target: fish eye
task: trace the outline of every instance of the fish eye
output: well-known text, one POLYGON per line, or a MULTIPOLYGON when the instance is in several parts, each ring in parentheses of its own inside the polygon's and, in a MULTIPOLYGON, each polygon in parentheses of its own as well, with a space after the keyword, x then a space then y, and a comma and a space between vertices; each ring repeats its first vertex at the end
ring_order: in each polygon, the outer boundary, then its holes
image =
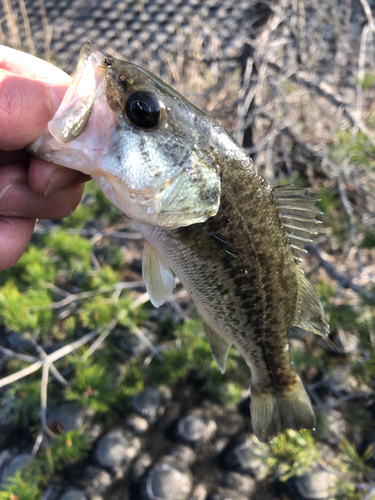
POLYGON ((160 105, 156 96, 150 92, 142 91, 137 91, 130 95, 126 103, 126 114, 130 121, 131 121, 138 126, 144 128, 151 128, 156 126, 160 119, 161 113, 160 105))

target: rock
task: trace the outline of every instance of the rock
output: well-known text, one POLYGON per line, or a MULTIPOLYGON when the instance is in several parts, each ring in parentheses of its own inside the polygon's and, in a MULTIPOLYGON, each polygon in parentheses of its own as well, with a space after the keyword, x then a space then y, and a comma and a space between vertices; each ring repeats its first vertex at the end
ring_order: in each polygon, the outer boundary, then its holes
POLYGON ((11 459, 11 451, 6 449, 0 452, 0 471, 6 463, 11 459))
POLYGON ((31 455, 28 453, 21 453, 12 458, 4 467, 1 474, 0 479, 0 484, 6 484, 8 478, 12 477, 19 469, 27 464, 31 458, 31 455))
POLYGON ((196 457, 196 456, 193 450, 189 447, 185 445, 181 444, 177 444, 173 446, 172 446, 169 452, 170 455, 174 456, 180 460, 188 465, 189 465, 195 461, 196 457))
POLYGON ((256 487, 256 483, 254 479, 248 476, 244 475, 234 472, 228 472, 223 475, 222 486, 229 488, 248 495, 252 493, 256 487))
POLYGON ((335 496, 333 490, 335 482, 335 476, 327 471, 317 469, 319 470, 312 470, 303 476, 297 477, 294 480, 296 489, 303 499, 316 500, 320 500, 333 499, 335 496))
POLYGON ((249 500, 250 497, 241 493, 240 493, 235 490, 227 488, 219 488, 207 498, 209 499, 207 500, 249 500))
POLYGON ((162 393, 158 389, 151 387, 145 387, 144 390, 138 393, 132 398, 131 403, 132 408, 142 417, 146 419, 151 423, 155 422, 157 418, 161 415, 163 411, 162 404, 162 393))
POLYGON ((73 487, 69 487, 59 498, 59 500, 88 500, 88 497, 86 493, 81 489, 73 487))
POLYGON ((62 490, 64 480, 62 476, 60 475, 54 475, 53 477, 46 488, 43 493, 42 499, 45 500, 57 500, 62 490))
POLYGON ((6 343, 10 350, 21 353, 26 353, 24 352, 33 347, 32 341, 28 338, 28 334, 11 331, 10 332, 7 337, 7 341, 6 343))
POLYGON ((193 483, 191 474, 188 468, 174 457, 165 456, 151 468, 145 476, 141 491, 144 500, 188 500, 189 496, 191 492, 193 483))
POLYGON ((133 436, 130 432, 121 430, 114 430, 104 435, 98 442, 95 451, 95 456, 100 465, 109 468, 118 475, 121 470, 124 472, 129 463, 137 454, 140 448, 140 443, 139 439, 133 436))
POLYGON ((141 435, 145 432, 146 432, 149 427, 149 422, 144 418, 136 414, 130 414, 128 418, 126 420, 126 424, 135 434, 140 435, 141 435))
POLYGON ((58 432, 65 432, 81 428, 84 424, 87 418, 87 412, 76 403, 72 402, 73 403, 65 403, 58 407, 52 410, 48 415, 47 424, 50 428, 59 427, 58 432))
POLYGON ((359 345, 359 340, 358 336, 348 332, 346 332, 340 327, 335 338, 334 337, 334 342, 341 352, 348 354, 354 353, 357 349, 359 345))
POLYGON ((213 443, 215 450, 218 455, 224 451, 228 444, 228 439, 224 438, 219 438, 213 443))
POLYGON ((148 453, 144 453, 142 454, 136 458, 132 464, 130 472, 130 477, 131 481, 137 483, 145 473, 147 469, 151 466, 152 462, 152 458, 151 457, 148 453))
POLYGON ((260 443, 254 434, 246 434, 239 438, 239 443, 230 448, 226 454, 225 461, 226 466, 231 470, 239 472, 252 474, 257 480, 261 480, 266 477, 268 472, 267 459, 270 455, 268 444, 260 443))
POLYGON ((195 487, 193 492, 189 499, 190 500, 205 500, 207 497, 207 491, 206 487, 202 484, 200 484, 195 487))
POLYGON ((98 467, 88 466, 84 471, 82 477, 83 484, 87 490, 91 494, 100 494, 105 492, 107 488, 111 485, 112 480, 110 474, 106 471, 98 467))
POLYGON ((204 442, 206 442, 215 434, 217 427, 215 421, 200 412, 194 412, 182 418, 177 422, 176 433, 177 438, 192 446, 197 446, 204 442))
POLYGON ((332 446, 336 446, 340 445, 343 439, 346 434, 346 422, 341 412, 337 410, 333 409, 325 415, 323 431, 321 440, 332 446))

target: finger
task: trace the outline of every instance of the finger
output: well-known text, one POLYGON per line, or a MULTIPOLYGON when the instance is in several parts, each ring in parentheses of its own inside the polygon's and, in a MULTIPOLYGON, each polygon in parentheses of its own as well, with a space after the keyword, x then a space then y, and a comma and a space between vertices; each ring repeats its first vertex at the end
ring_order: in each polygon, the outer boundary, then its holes
POLYGON ((51 86, 39 81, 12 74, 0 68, 0 150, 12 151, 24 148, 39 137, 56 111, 66 91, 67 86, 51 86))
POLYGON ((36 220, 34 219, 14 218, 0 217, 0 271, 4 270, 14 265, 24 253, 32 235, 36 220))
POLYGON ((81 199, 84 188, 84 184, 78 184, 64 188, 51 195, 44 197, 36 195, 31 189, 27 183, 19 182, 15 182, 8 188, 0 201, 0 216, 29 218, 56 219, 64 218, 72 214, 79 203, 81 199), (27 199, 27 202, 22 201, 27 199))
POLYGON ((65 187, 85 182, 91 179, 89 176, 85 175, 80 172, 60 166, 32 156, 30 162, 30 166, 28 174, 29 183, 32 190, 39 195, 42 196, 52 195, 57 191, 65 187))
POLYGON ((14 49, 0 45, 0 68, 19 75, 39 80, 43 80, 51 83, 64 84, 68 85, 71 81, 71 77, 63 71, 55 66, 43 60, 36 57, 14 49))
POLYGON ((38 201, 38 195, 31 190, 28 181, 28 168, 24 165, 16 163, 1 167, 0 172, 0 212, 6 214, 15 211, 17 214, 28 210, 36 205, 38 201))

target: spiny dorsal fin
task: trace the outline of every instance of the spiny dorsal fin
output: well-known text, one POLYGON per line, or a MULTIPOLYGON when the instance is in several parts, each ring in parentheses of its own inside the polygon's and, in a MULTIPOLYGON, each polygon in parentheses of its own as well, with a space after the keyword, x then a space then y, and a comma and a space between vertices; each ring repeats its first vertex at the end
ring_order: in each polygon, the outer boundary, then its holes
POLYGON ((225 373, 227 357, 231 346, 231 342, 215 331, 212 327, 207 324, 201 316, 201 318, 204 328, 207 337, 209 342, 212 355, 216 363, 222 374, 225 373))
POLYGON ((297 272, 298 286, 296 306, 291 325, 296 326, 310 332, 320 335, 325 336, 329 334, 329 327, 327 319, 325 315, 323 307, 315 289, 311 283, 307 279, 304 275, 303 271, 297 267, 297 272))
POLYGON ((145 240, 143 253, 142 270, 143 278, 146 284, 148 295, 149 293, 150 300, 154 306, 158 307, 166 301, 172 293, 175 283, 175 279, 171 271, 154 248, 145 240))
POLYGON ((281 216, 284 224, 285 229, 290 241, 292 252, 297 263, 302 261, 301 255, 308 252, 304 248, 305 244, 312 241, 310 237, 318 233, 313 230, 314 224, 322 222, 315 219, 315 216, 322 213, 314 208, 318 199, 305 196, 308 189, 302 188, 297 188, 290 185, 288 186, 279 186, 272 189, 281 216))

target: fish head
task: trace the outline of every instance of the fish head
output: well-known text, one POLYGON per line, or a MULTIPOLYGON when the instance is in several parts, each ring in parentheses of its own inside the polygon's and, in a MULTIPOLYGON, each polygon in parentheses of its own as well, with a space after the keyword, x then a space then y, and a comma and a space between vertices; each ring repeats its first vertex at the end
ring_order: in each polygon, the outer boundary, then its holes
POLYGON ((166 228, 175 228, 202 222, 215 215, 219 209, 221 189, 219 168, 214 149, 209 140, 210 128, 218 125, 156 76, 132 63, 105 56, 89 41, 82 48, 77 68, 70 86, 59 109, 40 138, 30 146, 30 150, 39 157, 88 174, 98 182, 105 195, 126 215, 138 222, 166 228))

